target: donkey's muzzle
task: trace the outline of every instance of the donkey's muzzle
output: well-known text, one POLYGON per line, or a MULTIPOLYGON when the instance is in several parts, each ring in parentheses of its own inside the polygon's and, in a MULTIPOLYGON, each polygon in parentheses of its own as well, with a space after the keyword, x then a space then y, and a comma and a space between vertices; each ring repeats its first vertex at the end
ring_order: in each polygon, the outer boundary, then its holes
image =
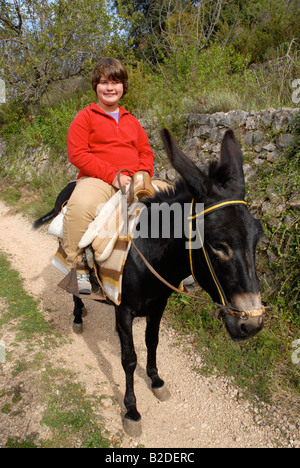
POLYGON ((264 327, 265 308, 261 302, 260 294, 243 293, 235 296, 232 301, 231 304, 233 310, 233 314, 225 314, 224 320, 228 331, 232 339, 236 341, 245 340, 257 334, 264 327))

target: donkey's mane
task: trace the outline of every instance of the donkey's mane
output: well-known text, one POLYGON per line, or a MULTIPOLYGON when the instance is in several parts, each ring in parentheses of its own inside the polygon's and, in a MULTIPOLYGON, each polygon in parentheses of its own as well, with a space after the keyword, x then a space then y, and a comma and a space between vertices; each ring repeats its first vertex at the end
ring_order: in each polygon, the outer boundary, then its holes
MULTIPOLYGON (((159 192, 153 197, 150 197, 142 201, 147 207, 154 203, 169 203, 167 204, 175 203, 186 202, 188 198, 190 200, 192 196, 184 181, 181 177, 175 182, 174 186, 170 186, 167 190, 159 192)), ((230 171, 230 167, 222 167, 221 171, 217 163, 213 161, 214 162, 210 162, 207 172, 210 179, 218 183, 222 178, 226 180, 229 178, 230 171)))
POLYGON ((177 202, 177 203, 184 202, 189 198, 191 198, 191 195, 187 188, 187 187, 183 179, 179 178, 175 183, 174 186, 171 186, 165 190, 156 193, 153 197, 149 197, 143 200, 143 204, 145 204, 148 208, 153 203, 157 203, 159 204, 164 203, 171 204, 177 202))

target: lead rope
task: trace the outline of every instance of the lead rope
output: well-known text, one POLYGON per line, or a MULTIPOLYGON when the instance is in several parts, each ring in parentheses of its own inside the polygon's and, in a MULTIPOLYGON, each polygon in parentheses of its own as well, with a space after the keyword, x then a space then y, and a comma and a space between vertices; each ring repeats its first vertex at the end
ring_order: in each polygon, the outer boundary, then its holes
MULTIPOLYGON (((163 283, 175 292, 188 297, 199 300, 199 301, 217 306, 219 308, 216 314, 219 318, 225 311, 230 315, 234 316, 238 318, 246 319, 250 318, 246 311, 241 310, 229 307, 219 303, 205 299, 187 292, 181 290, 175 287, 162 277, 152 266, 140 251, 132 239, 131 238, 131 242, 140 257, 152 274, 163 283)), ((262 313, 259 315, 263 315, 265 312, 264 306, 262 306, 262 313)))
MULTIPOLYGON (((246 311, 226 306, 222 293, 220 295, 223 305, 200 297, 181 290, 173 286, 158 273, 147 260, 137 247, 132 238, 129 239, 142 260, 153 275, 159 279, 164 284, 175 292, 188 297, 199 300, 205 303, 212 304, 220 308, 216 313, 218 317, 225 314, 225 312, 230 315, 246 320, 250 317, 254 317, 263 316, 265 313, 265 307, 262 305, 261 309, 255 309, 246 311)), ((188 218, 192 224, 192 220, 216 210, 231 205, 240 205, 238 204, 248 205, 244 200, 227 200, 219 203, 207 208, 201 212, 194 215, 192 213, 192 209, 194 202, 193 198, 191 206, 191 216, 188 218)), ((218 287, 218 291, 222 290, 222 289, 206 253, 205 252, 205 257, 214 282, 218 287)), ((125 195, 125 189, 120 182, 120 176, 122 172, 127 172, 130 177, 130 173, 128 169, 123 169, 118 172, 117 178, 122 195, 125 195)), ((133 182, 130 185, 130 195, 129 200, 132 201, 134 197, 134 193, 133 182)), ((190 260, 192 275, 193 271, 191 249, 190 249, 190 260)), ((193 276, 195 281, 197 282, 196 278, 193 276)), ((204 243, 202 243, 203 247, 204 249, 204 243)))
MULTIPOLYGON (((142 260, 153 275, 157 277, 164 284, 174 291, 182 295, 210 304, 212 304, 218 307, 217 316, 224 315, 226 310, 227 314, 246 320, 250 317, 259 317, 265 315, 265 307, 262 305, 261 309, 242 310, 226 306, 227 302, 222 293, 223 291, 215 274, 208 256, 205 250, 204 251, 204 255, 212 277, 214 282, 216 285, 222 301, 222 304, 199 297, 175 287, 162 277, 152 266, 140 251, 132 239, 131 240, 132 244, 142 260)), ((241 200, 229 200, 210 207, 197 214, 192 215, 188 218, 192 224, 192 220, 226 206, 242 204, 246 206, 246 202, 241 200)), ((198 283, 193 273, 193 267, 191 249, 190 250, 190 259, 191 269, 194 280, 198 283)), ((202 238, 201 239, 203 248, 204 249, 204 244, 202 238)), ((192 205, 194 204, 194 199, 192 205)))

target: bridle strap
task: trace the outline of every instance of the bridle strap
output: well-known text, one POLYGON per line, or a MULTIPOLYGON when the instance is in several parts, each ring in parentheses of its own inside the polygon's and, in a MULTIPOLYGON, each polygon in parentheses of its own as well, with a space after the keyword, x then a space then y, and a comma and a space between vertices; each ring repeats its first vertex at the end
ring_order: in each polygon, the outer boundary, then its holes
POLYGON ((134 242, 131 238, 131 242, 134 247, 142 260, 152 274, 164 284, 174 291, 178 293, 194 299, 200 300, 203 302, 215 305, 221 308, 224 308, 222 304, 219 304, 215 302, 201 298, 200 297, 184 291, 178 288, 177 288, 171 284, 160 275, 152 266, 138 248, 134 242))
MULTIPOLYGON (((198 217, 206 215, 210 213, 219 209, 233 205, 246 205, 247 207, 247 203, 243 200, 225 200, 225 201, 212 205, 200 212, 190 216, 188 219, 190 220, 195 219, 198 217)), ((194 203, 194 198, 192 201, 192 207, 194 203)))
MULTIPOLYGON (((192 254, 191 243, 192 225, 192 221, 202 216, 203 217, 219 209, 230 206, 235 205, 248 205, 244 200, 227 200, 213 205, 198 213, 193 214, 194 204, 195 206, 195 201, 193 198, 191 205, 191 216, 187 217, 190 222, 189 239, 189 254, 190 264, 192 275, 196 283, 198 284, 194 271, 192 254)), ((222 305, 228 307, 228 302, 225 294, 216 274, 208 254, 205 248, 203 239, 197 225, 197 230, 199 237, 201 241, 201 248, 205 262, 207 266, 210 273, 212 279, 218 292, 222 305)))
POLYGON ((175 287, 162 277, 152 266, 138 248, 131 238, 131 243, 146 266, 153 275, 170 289, 177 293, 202 302, 213 305, 218 307, 217 316, 220 316, 226 313, 235 317, 240 318, 245 320, 250 317, 263 315, 266 311, 263 305, 261 310, 259 309, 248 311, 237 309, 231 307, 225 306, 216 302, 205 299, 187 292, 175 287))
MULTIPOLYGON (((251 311, 236 309, 228 306, 224 293, 218 280, 208 255, 204 247, 204 244, 201 238, 203 252, 213 279, 217 287, 220 292, 220 296, 222 300, 222 304, 208 300, 184 291, 172 285, 159 274, 151 265, 140 251, 136 245, 131 237, 131 242, 141 259, 152 274, 164 284, 175 292, 188 297, 202 301, 202 302, 212 304, 218 307, 217 315, 221 315, 225 313, 241 319, 247 319, 250 317, 264 316, 265 310, 264 306, 260 309, 251 310, 251 311)), ((241 200, 228 200, 221 203, 211 206, 199 213, 192 215, 187 219, 191 220, 190 225, 189 254, 192 274, 198 285, 198 283, 193 273, 193 267, 191 250, 190 246, 191 240, 191 234, 192 220, 196 218, 210 213, 224 207, 234 205, 247 205, 245 201, 241 200)), ((194 198, 191 205, 191 211, 194 204, 194 198)), ((198 230, 200 237, 201 237, 200 233, 198 230)))

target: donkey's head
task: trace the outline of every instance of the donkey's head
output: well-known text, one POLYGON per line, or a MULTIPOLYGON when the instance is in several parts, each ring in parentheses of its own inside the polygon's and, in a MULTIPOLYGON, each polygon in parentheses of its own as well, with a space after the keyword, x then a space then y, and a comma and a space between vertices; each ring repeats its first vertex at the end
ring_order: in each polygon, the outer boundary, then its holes
MULTIPOLYGON (((255 265, 255 249, 262 232, 261 224, 251 215, 243 201, 245 194, 245 184, 243 170, 243 156, 239 145, 231 129, 226 132, 222 143, 220 160, 210 165, 208 175, 204 174, 179 148, 171 135, 167 130, 163 130, 161 134, 167 153, 172 164, 184 180, 194 200, 194 207, 198 203, 204 203, 205 208, 214 207, 206 213, 204 220, 204 239, 203 248, 191 250, 190 255, 193 275, 197 281, 211 296, 214 301, 225 306, 222 312, 227 329, 233 340, 244 340, 254 335, 263 328, 263 307, 261 302, 255 265)), ((198 213, 194 212, 194 220, 198 213)))

